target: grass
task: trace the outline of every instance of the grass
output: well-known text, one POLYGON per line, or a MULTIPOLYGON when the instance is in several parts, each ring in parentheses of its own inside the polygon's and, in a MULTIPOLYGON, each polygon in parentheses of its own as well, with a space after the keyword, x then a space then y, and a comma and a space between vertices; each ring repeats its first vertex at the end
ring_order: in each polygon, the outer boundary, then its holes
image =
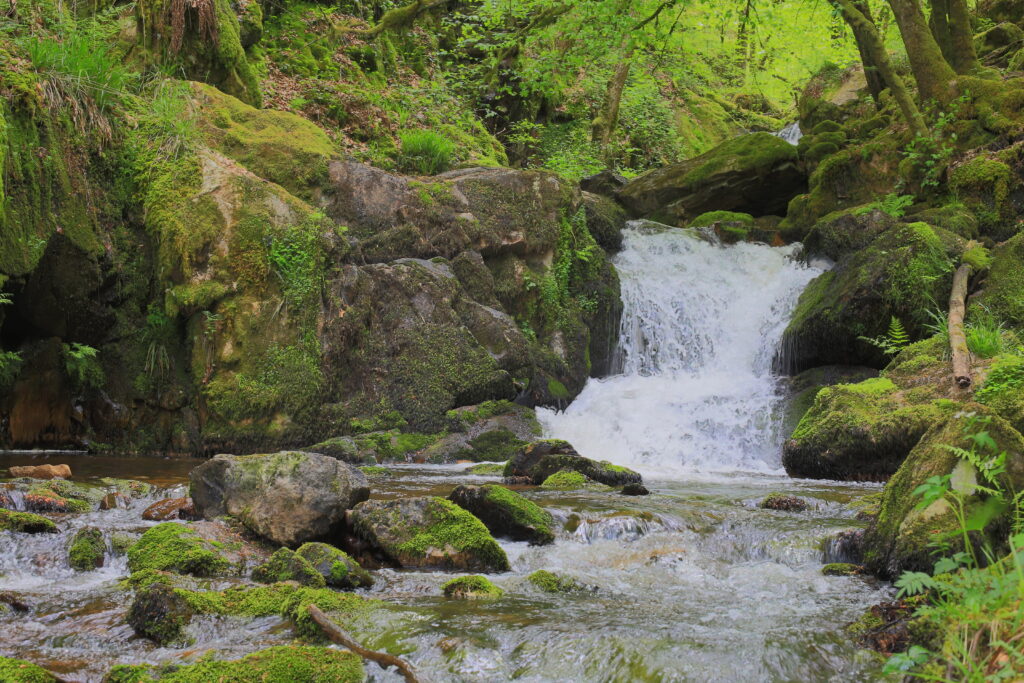
POLYGON ((401 144, 397 162, 403 171, 420 175, 435 175, 448 170, 451 166, 455 151, 455 144, 444 136, 429 130, 406 130, 399 133, 401 144))

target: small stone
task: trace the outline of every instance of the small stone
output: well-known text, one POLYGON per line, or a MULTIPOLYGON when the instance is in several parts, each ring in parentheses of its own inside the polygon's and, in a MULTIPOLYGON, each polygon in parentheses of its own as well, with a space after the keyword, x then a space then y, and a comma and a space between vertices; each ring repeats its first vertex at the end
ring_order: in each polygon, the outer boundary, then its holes
POLYGON ((150 505, 142 514, 143 519, 151 521, 167 521, 175 519, 196 519, 191 498, 185 497, 180 498, 164 499, 150 505))
POLYGON ((38 479, 71 478, 71 470, 69 466, 65 464, 54 465, 48 464, 43 465, 27 466, 17 466, 9 468, 10 476, 14 478, 21 477, 26 477, 38 479))
POLYGON ((650 494, 650 491, 642 484, 634 483, 624 485, 620 493, 623 495, 634 496, 645 496, 650 494))
POLYGON ((763 500, 758 506, 764 509, 799 512, 806 510, 809 506, 807 501, 795 496, 790 496, 777 493, 772 493, 763 500))
POLYGON ((126 508, 129 500, 127 497, 120 493, 116 492, 109 492, 101 500, 99 506, 99 510, 108 510, 122 508, 126 508))

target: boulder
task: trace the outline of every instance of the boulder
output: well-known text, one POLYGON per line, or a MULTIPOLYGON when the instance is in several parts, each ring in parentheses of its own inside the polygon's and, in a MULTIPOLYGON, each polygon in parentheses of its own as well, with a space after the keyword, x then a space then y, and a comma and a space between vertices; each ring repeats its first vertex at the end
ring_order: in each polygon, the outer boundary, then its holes
POLYGON ((535 587, 544 592, 549 593, 570 593, 588 590, 587 586, 570 577, 565 576, 546 570, 537 570, 526 577, 527 581, 535 587))
POLYGON ((776 493, 771 493, 758 504, 760 508, 781 511, 790 511, 799 512, 808 509, 808 502, 798 497, 776 493))
POLYGON ((806 189, 806 178, 799 167, 796 148, 778 137, 767 133, 754 133, 732 139, 698 157, 650 171, 632 180, 618 191, 617 198, 633 216, 653 219, 673 225, 684 226, 697 215, 713 210, 728 210, 756 215, 784 215, 788 201, 806 189))
POLYGON ((879 235, 897 224, 897 220, 879 209, 866 206, 834 212, 822 218, 816 223, 804 240, 805 249, 812 255, 822 255, 834 260, 838 260, 865 247, 879 235))
POLYGON ((446 597, 460 599, 489 599, 500 598, 503 594, 503 590, 495 585, 485 577, 477 575, 460 577, 451 580, 442 585, 442 591, 446 597))
POLYGON ((557 440, 542 440, 528 445, 507 463, 504 473, 504 477, 513 477, 528 476, 535 485, 539 485, 550 476, 561 470, 575 471, 594 481, 610 486, 621 486, 631 483, 640 483, 642 479, 641 475, 627 468, 602 461, 598 462, 581 456, 568 442, 557 440))
POLYGON ((541 435, 542 429, 532 409, 507 401, 490 401, 479 405, 459 407, 446 414, 448 433, 422 451, 419 458, 427 462, 452 462, 460 460, 470 460, 476 462, 506 462, 529 442, 541 435))
POLYGON ((552 490, 571 491, 584 489, 601 490, 607 490, 608 487, 593 480, 578 471, 570 469, 561 469, 546 477, 540 484, 540 488, 552 490))
POLYGON ((28 661, 6 657, 0 657, 0 680, 22 683, 59 683, 66 679, 59 678, 40 666, 28 661))
POLYGON ((1024 277, 1020 274, 1024 273, 1024 231, 992 250, 992 263, 988 275, 984 278, 982 289, 976 296, 972 296, 972 311, 975 303, 988 309, 996 318, 1015 330, 1019 336, 1024 334, 1024 277))
POLYGON ((253 569, 252 580, 261 583, 272 583, 294 581, 300 585, 321 588, 327 586, 324 576, 312 566, 308 560, 287 548, 280 548, 264 563, 253 569))
POLYGON ((185 638, 185 630, 194 615, 194 611, 187 600, 171 586, 161 583, 153 583, 137 592, 127 612, 126 619, 137 635, 150 639, 160 646, 165 646, 183 642, 185 638))
POLYGON ((948 501, 941 497, 920 510, 918 504, 922 499, 913 492, 931 477, 951 476, 950 483, 954 490, 965 497, 966 517, 980 523, 980 529, 970 531, 971 542, 978 550, 987 543, 998 558, 1006 549, 1006 531, 1011 525, 1006 506, 992 506, 993 500, 976 489, 978 484, 988 485, 973 467, 950 450, 950 446, 976 450, 981 458, 987 459, 999 452, 1006 452, 1006 472, 998 478, 1000 488, 1011 491, 1024 490, 1024 437, 1001 418, 989 414, 979 405, 978 410, 958 412, 935 424, 922 438, 884 489, 878 515, 863 536, 863 560, 868 570, 884 578, 894 579, 905 571, 931 572, 937 560, 965 550, 959 525, 948 501), (996 445, 994 452, 970 441, 968 436, 984 430, 996 445))
POLYGON ((323 537, 342 528, 346 510, 369 497, 369 487, 365 475, 357 469, 336 459, 321 455, 297 452, 282 452, 276 454, 243 456, 219 455, 192 470, 190 476, 192 497, 197 513, 207 518, 229 515, 237 518, 251 531, 278 544, 293 546, 323 537))
POLYGON ((982 32, 974 37, 975 48, 980 58, 988 55, 998 49, 1021 44, 1024 40, 1024 29, 1015 24, 1008 21, 1004 21, 982 32))
POLYGON ((69 566, 78 571, 89 571, 103 566, 106 547, 103 533, 99 528, 92 526, 86 526, 76 532, 69 547, 68 554, 69 566))
POLYGON ((349 513, 350 525, 355 534, 367 542, 386 559, 404 568, 431 568, 484 571, 508 571, 509 563, 504 551, 491 536, 484 524, 472 514, 447 500, 435 497, 417 497, 383 501, 376 500, 360 503, 349 513))
POLYGON ((15 512, 0 508, 0 531, 11 531, 34 534, 39 533, 57 533, 58 529, 52 521, 44 517, 35 514, 24 512, 15 512))
POLYGON ((977 12, 979 16, 984 17, 996 23, 1003 22, 1014 22, 1018 24, 1024 24, 1024 0, 979 0, 977 7, 977 12))
POLYGON ((610 254, 616 253, 622 249, 623 235, 627 218, 626 213, 622 206, 609 197, 585 192, 581 195, 586 216, 586 222, 589 231, 599 245, 610 254))
POLYGON ((193 503, 191 498, 185 497, 180 498, 164 499, 156 502, 146 508, 142 514, 142 519, 150 521, 166 521, 176 519, 196 519, 197 517, 193 503))
POLYGON ((606 169, 595 174, 582 178, 579 182, 580 189, 585 192, 608 197, 614 197, 615 193, 629 182, 625 177, 611 169, 606 169))
POLYGON ((11 477, 25 477, 48 480, 55 478, 62 478, 67 479, 71 477, 71 470, 69 466, 65 464, 54 465, 50 464, 42 464, 44 465, 24 466, 16 466, 10 467, 8 471, 11 477))
POLYGON ((523 496, 499 485, 488 484, 482 486, 460 485, 449 495, 449 500, 470 512, 483 522, 492 534, 499 537, 507 537, 517 541, 527 541, 532 545, 544 545, 554 542, 553 523, 552 516, 542 508, 523 496))
POLYGON ((185 574, 202 577, 236 574, 258 554, 237 535, 220 523, 198 522, 186 524, 175 522, 165 522, 151 527, 127 549, 128 567, 133 572, 147 570, 185 574))
POLYGON ((343 590, 352 590, 364 587, 371 587, 374 582, 372 575, 364 569, 352 558, 344 552, 328 544, 316 542, 311 542, 301 545, 296 552, 297 556, 307 561, 325 580, 327 586, 343 590))
POLYGON ((650 495, 650 491, 642 484, 638 483, 631 483, 624 485, 620 492, 622 495, 633 496, 643 496, 650 495))

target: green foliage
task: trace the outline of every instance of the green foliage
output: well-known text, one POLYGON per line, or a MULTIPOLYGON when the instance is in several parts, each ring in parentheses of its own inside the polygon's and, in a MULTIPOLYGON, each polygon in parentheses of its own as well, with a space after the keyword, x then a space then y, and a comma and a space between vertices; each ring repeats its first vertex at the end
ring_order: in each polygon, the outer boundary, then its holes
POLYGON ((938 189, 943 175, 956 148, 957 134, 951 127, 957 121, 960 109, 972 100, 969 91, 947 105, 942 106, 933 103, 925 109, 925 115, 930 123, 928 134, 917 134, 904 150, 904 157, 914 168, 918 182, 923 189, 938 189))
POLYGON ((905 214, 906 209, 914 203, 915 199, 912 195, 899 195, 895 193, 891 193, 886 195, 883 199, 876 203, 877 208, 894 218, 902 218, 905 214))
POLYGON ((314 305, 320 294, 323 281, 323 260, 320 242, 321 234, 328 219, 322 212, 313 212, 301 224, 272 236, 268 251, 268 259, 274 271, 281 280, 286 300, 290 306, 298 310, 314 305))
POLYGON ((984 404, 997 404, 1005 398, 1010 398, 1024 392, 1024 357, 1017 355, 1007 355, 999 358, 992 366, 982 386, 975 394, 975 399, 984 404))
POLYGON ((98 350, 90 346, 78 343, 62 344, 65 371, 77 389, 96 389, 102 387, 106 377, 98 360, 98 350))
POLYGON ((450 169, 455 149, 454 143, 444 136, 430 130, 407 130, 399 133, 401 144, 397 160, 401 169, 407 172, 422 175, 435 175, 450 169))
POLYGON ((1004 337, 1007 333, 1002 323, 996 320, 989 310, 983 307, 977 315, 965 325, 964 330, 969 351, 977 358, 993 358, 1004 351, 1004 337))
POLYGON ((882 350, 886 355, 893 356, 897 355, 900 351, 910 343, 910 338, 903 324, 896 316, 891 317, 889 328, 884 336, 875 338, 870 338, 862 336, 858 338, 882 350))

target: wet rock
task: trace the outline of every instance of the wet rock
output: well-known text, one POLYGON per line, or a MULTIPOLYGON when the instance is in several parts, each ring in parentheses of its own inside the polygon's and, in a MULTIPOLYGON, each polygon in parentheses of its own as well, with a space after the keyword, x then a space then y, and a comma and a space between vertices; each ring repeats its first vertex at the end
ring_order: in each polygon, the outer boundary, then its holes
POLYGON ((325 578, 303 557, 288 548, 280 548, 270 558, 267 562, 256 567, 252 573, 252 580, 261 583, 274 583, 288 581, 294 581, 301 585, 321 588, 326 586, 325 578))
POLYGON ((162 646, 170 645, 182 642, 185 638, 185 629, 192 619, 194 611, 186 599, 178 593, 176 589, 163 583, 153 583, 137 592, 129 608, 126 619, 137 635, 147 638, 162 646))
MULTIPOLYGON (((534 486, 533 481, 531 477, 527 476, 513 476, 509 477, 507 476, 502 478, 502 484, 508 486, 534 486)), ((503 464, 500 471, 503 472, 505 468, 503 464)))
POLYGON ((110 542, 112 553, 119 555, 124 555, 131 546, 139 540, 140 534, 119 531, 115 531, 110 534, 110 542))
POLYGON ((44 465, 24 466, 15 466, 9 468, 10 477, 26 477, 38 479, 71 478, 71 470, 69 466, 65 464, 54 465, 50 464, 42 464, 44 465))
POLYGON ((565 469, 555 472, 549 476, 540 484, 541 488, 553 490, 563 490, 567 491, 584 489, 605 490, 610 488, 593 480, 576 470, 565 469))
POLYGON ((0 604, 8 605, 12 609, 17 612, 26 612, 30 610, 30 605, 21 598, 18 594, 11 591, 2 591, 0 594, 0 604))
POLYGON ((582 196, 588 230, 598 244, 610 254, 616 253, 622 249, 623 235, 627 218, 625 210, 613 199, 584 191, 582 196))
POLYGON ((156 490, 155 486, 146 482, 135 480, 107 477, 99 479, 99 483, 103 486, 129 498, 140 498, 151 494, 156 490))
POLYGON ((134 572, 143 570, 170 571, 198 576, 213 576, 230 572, 237 559, 228 555, 221 541, 204 537, 193 526, 171 522, 166 522, 150 528, 127 551, 129 569, 134 572))
POLYGON ((482 476, 502 476, 504 469, 504 463, 488 463, 486 462, 473 465, 467 468, 463 471, 467 474, 482 476))
POLYGON ((143 519, 151 521, 167 521, 175 519, 196 519, 198 518, 191 498, 185 497, 180 498, 164 499, 156 502, 149 506, 142 514, 143 519))
POLYGON ((13 531, 32 534, 39 533, 57 533, 57 527, 52 521, 44 517, 31 513, 10 511, 5 509, 0 509, 0 530, 7 531, 13 531))
POLYGON ((450 580, 442 585, 442 591, 446 597, 460 599, 493 599, 500 598, 505 592, 485 577, 477 575, 460 577, 450 580))
POLYGON ((243 456, 219 455, 190 472, 191 492, 197 513, 209 518, 228 515, 238 518, 248 529, 280 545, 295 546, 340 530, 344 523, 345 511, 369 497, 369 487, 365 475, 357 469, 336 459, 311 453, 283 452, 277 454, 243 456))
POLYGON ((457 408, 448 412, 446 416, 449 433, 419 453, 422 460, 429 462, 450 462, 460 460, 499 462, 507 461, 527 443, 537 438, 541 433, 541 428, 532 409, 503 400, 486 402, 482 404, 457 408))
POLYGON ((359 465, 376 462, 373 451, 362 447, 355 437, 342 436, 331 438, 319 443, 304 447, 300 450, 315 453, 334 458, 353 465, 359 465))
MULTIPOLYGON (((328 681, 332 683, 361 683, 367 679, 361 657, 351 651, 325 647, 288 645, 272 647, 258 651, 236 660, 205 659, 196 663, 175 667, 172 679, 180 681, 328 681)), ((111 671, 111 681, 150 681, 153 667, 134 665, 117 665, 111 671), (114 679, 114 674, 124 677, 114 679)))
POLYGON ((770 510, 800 512, 805 511, 808 507, 807 501, 799 497, 775 493, 770 494, 759 503, 759 507, 770 510))
POLYGON ((760 215, 781 215, 785 213, 788 201, 806 188, 806 178, 799 167, 796 148, 778 137, 767 133, 754 133, 735 138, 698 157, 650 171, 630 181, 618 191, 617 197, 635 217, 649 218, 673 225, 684 226, 693 218, 708 211, 725 210, 760 215))
POLYGON ((863 557, 863 547, 864 529, 852 529, 838 532, 823 543, 823 562, 832 563, 861 564, 863 557))
POLYGON ((539 485, 552 475, 561 470, 575 471, 594 481, 610 486, 623 486, 630 483, 639 483, 643 480, 640 475, 632 470, 603 461, 599 462, 581 456, 568 442, 557 440, 545 440, 532 443, 527 446, 508 462, 504 473, 506 477, 521 476, 529 476, 535 485, 539 485))
POLYGON ((372 575, 364 569, 352 558, 344 552, 326 543, 312 542, 301 545, 295 554, 307 561, 325 580, 327 586, 343 590, 352 590, 364 587, 371 587, 374 582, 372 575))
POLYGON ((804 241, 805 248, 812 255, 823 255, 833 260, 837 260, 865 247, 876 237, 898 223, 896 219, 876 208, 857 207, 853 209, 841 210, 828 215, 816 222, 804 241))
POLYGON ((650 491, 642 484, 638 483, 625 484, 620 492, 622 495, 637 496, 643 496, 650 495, 650 491))
POLYGON ((130 500, 128 496, 118 492, 109 492, 101 500, 99 506, 99 510, 109 510, 127 507, 130 500))
POLYGON ((436 568, 487 571, 508 571, 509 563, 504 551, 491 536, 484 524, 472 514, 447 500, 435 496, 383 501, 374 500, 361 503, 350 512, 350 525, 354 532, 390 561, 407 568, 436 568))
POLYGON ((546 570, 537 570, 526 577, 527 581, 535 587, 547 593, 568 593, 586 591, 588 587, 572 578, 568 577, 546 570))
POLYGON ((488 484, 483 486, 460 485, 449 495, 449 500, 470 512, 483 522, 493 535, 519 541, 527 541, 532 545, 543 545, 552 543, 555 538, 552 530, 553 520, 549 513, 528 499, 502 486, 488 484))
POLYGON ((68 549, 68 564, 77 571, 91 571, 103 565, 106 548, 103 532, 99 528, 92 526, 87 526, 78 530, 74 536, 68 549))
POLYGON ((851 576, 861 574, 863 570, 862 566, 848 563, 832 563, 822 566, 821 573, 826 576, 851 576))

